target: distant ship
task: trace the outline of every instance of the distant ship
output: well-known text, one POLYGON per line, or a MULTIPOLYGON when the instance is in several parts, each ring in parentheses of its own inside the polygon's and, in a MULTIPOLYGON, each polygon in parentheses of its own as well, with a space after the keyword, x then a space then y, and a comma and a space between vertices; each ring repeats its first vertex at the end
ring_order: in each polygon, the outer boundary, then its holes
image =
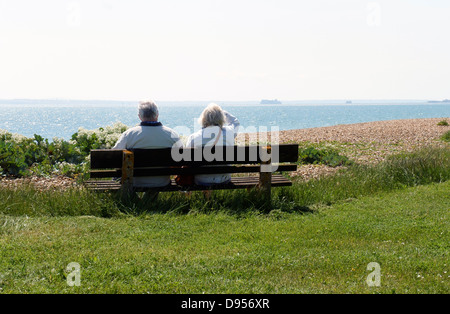
POLYGON ((441 101, 428 101, 428 103, 450 103, 450 100, 449 99, 445 99, 441 101))
POLYGON ((272 100, 264 99, 262 100, 261 100, 260 104, 282 104, 279 100, 275 99, 272 100))
POLYGON ((352 104, 352 101, 350 100, 345 102, 347 103, 345 104, 352 104))

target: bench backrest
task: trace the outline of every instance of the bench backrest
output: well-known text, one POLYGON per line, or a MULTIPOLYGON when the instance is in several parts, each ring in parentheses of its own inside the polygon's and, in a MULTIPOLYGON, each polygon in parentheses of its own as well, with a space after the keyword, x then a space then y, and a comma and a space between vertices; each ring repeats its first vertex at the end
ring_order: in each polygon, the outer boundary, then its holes
MULTIPOLYGON (((150 149, 134 149, 129 151, 119 150, 91 150, 91 178, 120 177, 123 165, 127 162, 132 164, 135 177, 146 176, 189 174, 232 173, 239 173, 260 172, 260 164, 273 162, 282 164, 297 162, 298 158, 298 144, 282 144, 270 146, 269 151, 267 146, 223 146, 194 148, 179 148, 172 150, 172 148, 150 149), (215 167, 199 167, 205 165, 215 165, 215 167), (189 168, 180 168, 184 166, 189 168)), ((278 171, 296 171, 296 165, 276 165, 278 171)))

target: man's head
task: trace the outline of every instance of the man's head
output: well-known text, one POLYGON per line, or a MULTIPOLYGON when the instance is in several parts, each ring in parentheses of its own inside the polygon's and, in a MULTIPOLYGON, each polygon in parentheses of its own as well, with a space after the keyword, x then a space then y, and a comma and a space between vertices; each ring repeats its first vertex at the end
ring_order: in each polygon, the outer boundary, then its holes
POLYGON ((146 121, 158 121, 159 112, 158 109, 157 105, 152 101, 143 101, 138 104, 139 117, 143 122, 146 121))

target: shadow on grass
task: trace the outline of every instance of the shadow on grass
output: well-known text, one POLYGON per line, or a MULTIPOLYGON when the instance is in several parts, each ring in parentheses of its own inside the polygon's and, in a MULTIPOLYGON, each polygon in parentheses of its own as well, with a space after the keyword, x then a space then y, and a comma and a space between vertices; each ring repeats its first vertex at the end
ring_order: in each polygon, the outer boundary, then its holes
POLYGON ((119 193, 112 196, 120 211, 126 214, 136 215, 164 213, 183 215, 195 213, 209 213, 220 212, 237 216, 249 214, 267 214, 275 210, 280 212, 299 213, 312 213, 314 212, 310 207, 301 205, 295 202, 288 194, 287 188, 277 188, 277 191, 272 190, 272 199, 267 201, 255 188, 249 191, 245 190, 222 190, 212 191, 209 194, 201 191, 192 192, 188 193, 184 192, 169 192, 159 193, 155 196, 144 193, 134 193, 124 199, 119 193))

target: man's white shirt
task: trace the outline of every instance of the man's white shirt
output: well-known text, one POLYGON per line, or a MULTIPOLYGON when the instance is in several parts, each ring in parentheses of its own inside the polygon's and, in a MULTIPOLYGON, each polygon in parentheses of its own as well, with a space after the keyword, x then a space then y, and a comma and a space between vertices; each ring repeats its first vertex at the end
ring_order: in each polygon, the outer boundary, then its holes
MULTIPOLYGON (((121 135, 113 149, 136 149, 140 148, 144 149, 171 148, 175 145, 181 147, 182 145, 179 135, 173 130, 160 124, 155 125, 136 126, 127 130, 121 135)), ((157 176, 155 177, 137 177, 133 178, 133 185, 139 187, 159 187, 168 185, 170 182, 170 176, 157 176)))

